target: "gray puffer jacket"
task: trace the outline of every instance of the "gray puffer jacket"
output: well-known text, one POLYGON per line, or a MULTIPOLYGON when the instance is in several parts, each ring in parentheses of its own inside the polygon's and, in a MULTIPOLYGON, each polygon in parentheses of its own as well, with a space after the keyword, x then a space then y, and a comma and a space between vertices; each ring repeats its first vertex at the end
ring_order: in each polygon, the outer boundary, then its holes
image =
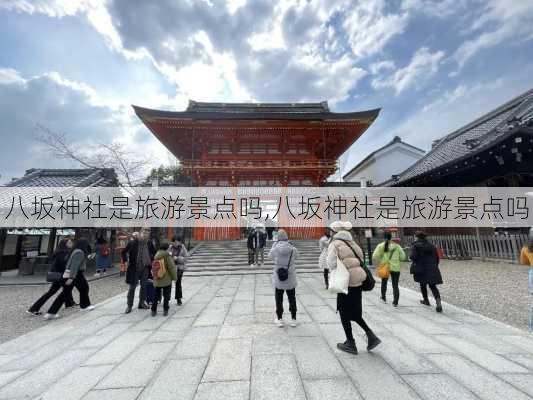
POLYGON ((268 257, 274 260, 274 264, 272 280, 273 285, 275 289, 290 290, 296 288, 297 284, 295 262, 298 257, 298 251, 290 242, 282 240, 283 241, 274 242, 270 251, 268 257), (287 280, 280 282, 277 271, 278 268, 287 268, 290 259, 290 264, 288 270, 289 272, 287 280))

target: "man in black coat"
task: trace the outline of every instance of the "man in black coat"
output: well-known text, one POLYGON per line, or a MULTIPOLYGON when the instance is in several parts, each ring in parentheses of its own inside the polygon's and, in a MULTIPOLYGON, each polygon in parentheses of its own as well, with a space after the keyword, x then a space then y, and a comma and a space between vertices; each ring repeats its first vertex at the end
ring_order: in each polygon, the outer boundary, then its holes
POLYGON ((256 245, 255 234, 255 229, 251 229, 249 233, 247 238, 248 258, 248 263, 250 266, 254 266, 255 252, 256 245))
POLYGON ((435 246, 428 241, 425 233, 419 231, 415 233, 417 239, 412 246, 410 257, 412 261, 411 272, 414 276, 414 280, 420 284, 421 292, 423 299, 420 303, 429 306, 430 304, 427 291, 427 286, 429 286, 435 299, 437 305, 436 312, 442 312, 440 293, 436 285, 444 283, 438 266, 439 262, 438 252, 435 246))
POLYGON ((149 275, 151 261, 151 257, 148 244, 144 237, 144 233, 142 232, 134 232, 133 239, 126 245, 121 254, 123 262, 128 262, 126 274, 126 282, 129 286, 127 297, 127 307, 125 313, 131 313, 134 300, 135 291, 138 283, 140 283, 140 291, 138 309, 147 309, 149 308, 145 301, 146 297, 145 288, 149 275))

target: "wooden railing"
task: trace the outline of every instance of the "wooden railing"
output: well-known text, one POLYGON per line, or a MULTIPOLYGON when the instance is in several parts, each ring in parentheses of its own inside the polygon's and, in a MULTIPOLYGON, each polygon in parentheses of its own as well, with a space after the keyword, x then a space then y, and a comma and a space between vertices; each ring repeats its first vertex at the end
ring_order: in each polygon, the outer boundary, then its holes
POLYGON ((181 162, 184 169, 336 169, 337 161, 325 160, 243 160, 185 160, 181 162))
MULTIPOLYGON (((433 235, 429 238, 431 242, 442 249, 444 257, 450 259, 472 259, 473 257, 485 259, 502 260, 518 263, 521 249, 527 241, 527 235, 523 234, 515 234, 511 235, 433 235)), ((412 237, 405 237, 402 241, 402 246, 410 246, 415 239, 412 237)))

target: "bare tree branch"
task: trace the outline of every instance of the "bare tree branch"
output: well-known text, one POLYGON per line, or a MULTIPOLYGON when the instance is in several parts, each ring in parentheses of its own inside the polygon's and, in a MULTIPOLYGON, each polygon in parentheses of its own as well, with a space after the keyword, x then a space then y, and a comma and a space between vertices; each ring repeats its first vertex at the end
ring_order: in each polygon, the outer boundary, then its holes
POLYGON ((86 168, 114 168, 121 186, 134 186, 142 181, 146 170, 149 164, 148 159, 135 159, 120 143, 110 143, 112 144, 101 143, 93 147, 86 154, 76 149, 76 145, 71 145, 65 134, 55 132, 42 125, 38 124, 35 129, 39 132, 35 137, 38 142, 49 148, 56 157, 74 161, 86 168))

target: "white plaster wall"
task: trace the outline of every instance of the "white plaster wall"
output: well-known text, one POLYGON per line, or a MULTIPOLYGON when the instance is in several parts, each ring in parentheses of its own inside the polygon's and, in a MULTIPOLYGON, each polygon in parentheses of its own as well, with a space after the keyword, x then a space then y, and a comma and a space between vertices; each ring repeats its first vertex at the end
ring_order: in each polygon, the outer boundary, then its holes
POLYGON ((393 147, 381 153, 376 154, 374 160, 368 162, 361 168, 346 177, 345 181, 350 182, 357 182, 365 179, 368 181, 372 181, 373 184, 378 184, 389 179, 392 175, 401 173, 402 172, 416 162, 422 156, 405 149, 397 147, 393 147))

